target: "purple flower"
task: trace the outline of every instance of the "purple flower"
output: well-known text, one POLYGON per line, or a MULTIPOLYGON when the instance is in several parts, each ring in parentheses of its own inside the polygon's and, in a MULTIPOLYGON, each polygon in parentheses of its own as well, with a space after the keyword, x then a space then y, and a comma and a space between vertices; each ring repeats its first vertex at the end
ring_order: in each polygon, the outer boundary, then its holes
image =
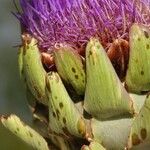
POLYGON ((17 13, 16 15, 19 19, 24 30, 28 32, 38 40, 41 50, 52 51, 55 45, 61 43, 66 43, 70 45, 76 49, 82 49, 86 44, 89 39, 94 36, 98 37, 105 48, 108 48, 110 43, 114 42, 114 39, 119 38, 128 39, 128 35, 129 29, 133 23, 140 23, 146 25, 150 25, 150 0, 20 0, 20 4, 22 8, 22 12, 17 13))

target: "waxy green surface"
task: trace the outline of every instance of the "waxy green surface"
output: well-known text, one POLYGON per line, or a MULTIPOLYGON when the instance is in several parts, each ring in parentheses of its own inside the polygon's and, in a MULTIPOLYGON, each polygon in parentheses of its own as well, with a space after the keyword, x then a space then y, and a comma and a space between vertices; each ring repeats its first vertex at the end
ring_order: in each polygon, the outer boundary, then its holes
POLYGON ((24 51, 19 54, 19 63, 20 69, 22 73, 23 78, 26 84, 31 92, 35 97, 38 101, 46 105, 47 103, 46 97, 45 94, 45 78, 46 72, 43 67, 41 60, 41 56, 37 45, 37 41, 33 38, 28 42, 25 42, 23 46, 20 51, 24 51), (21 56, 22 54, 22 58, 21 60, 21 56))
POLYGON ((86 111, 94 117, 98 119, 104 119, 112 117, 127 115, 129 116, 130 115, 134 113, 133 103, 127 92, 120 81, 108 57, 107 56, 105 51, 100 43, 97 39, 91 39, 87 46, 86 51, 86 87, 84 103, 84 107, 86 111))
POLYGON ((57 69, 58 73, 62 78, 65 82, 72 86, 77 93, 77 94, 82 95, 84 95, 85 89, 85 74, 84 67, 81 56, 70 47, 68 46, 63 46, 59 48, 60 49, 54 51, 55 64, 56 64, 57 69))
POLYGON ((18 117, 14 115, 9 115, 11 116, 2 116, 1 119, 2 124, 14 134, 24 141, 25 143, 29 145, 35 149, 40 150, 49 150, 47 143, 43 137, 41 135, 31 128, 23 123, 18 117))
POLYGON ((85 135, 86 129, 84 120, 82 116, 79 112, 75 105, 69 96, 61 80, 61 79, 57 73, 52 72, 47 76, 46 81, 46 94, 48 98, 49 102, 48 107, 49 105, 49 123, 51 130, 58 134, 62 135, 62 134, 68 137, 76 136, 78 137, 82 137, 85 135))
POLYGON ((135 24, 131 27, 129 37, 130 50, 129 59, 129 61, 127 73, 126 78, 126 86, 128 90, 129 91, 135 93, 140 94, 146 91, 149 91, 150 89, 150 32, 148 28, 141 25, 135 24))

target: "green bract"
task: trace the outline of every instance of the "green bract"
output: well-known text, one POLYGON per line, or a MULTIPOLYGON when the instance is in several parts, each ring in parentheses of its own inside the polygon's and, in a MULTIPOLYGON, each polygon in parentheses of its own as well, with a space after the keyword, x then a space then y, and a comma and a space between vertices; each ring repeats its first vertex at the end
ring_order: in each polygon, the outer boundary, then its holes
POLYGON ((20 50, 21 51, 19 55, 19 69, 21 69, 22 75, 26 83, 26 85, 30 90, 31 92, 35 97, 38 101, 44 104, 47 104, 47 102, 45 94, 45 79, 46 71, 45 71, 41 62, 41 58, 39 50, 37 46, 37 42, 34 38, 30 39, 29 35, 26 35, 22 38, 24 38, 24 43, 20 50))
POLYGON ((126 81, 127 89, 131 92, 137 93, 139 94, 143 92, 148 91, 150 90, 150 33, 149 29, 141 25, 138 25, 136 24, 132 26, 130 30, 130 52, 129 63, 127 72, 126 81))
POLYGON ((95 39, 91 39, 87 46, 86 53, 86 74, 87 79, 85 95, 84 107, 86 111, 95 117, 99 119, 104 119, 117 116, 128 115, 133 114, 134 111, 132 101, 120 81, 116 74, 114 69, 103 48, 99 42, 99 41, 95 39))
POLYGON ((23 140, 23 141, 31 146, 35 149, 40 150, 49 150, 48 145, 44 138, 35 131, 28 126, 26 125, 22 122, 20 120, 17 116, 13 115, 9 116, 3 116, 1 119, 2 124, 17 136, 23 140))
POLYGON ((82 63, 82 59, 80 55, 71 48, 67 46, 63 46, 65 47, 60 47, 59 49, 54 52, 55 63, 57 68, 57 70, 59 74, 66 83, 72 85, 72 86, 79 95, 84 95, 85 87, 85 73, 83 67, 84 67, 82 63))
POLYGON ((86 129, 84 120, 82 116, 79 112, 77 108, 75 106, 73 102, 69 96, 58 74, 51 72, 46 79, 46 93, 48 97, 49 103, 48 108, 49 106, 49 114, 50 128, 55 132, 58 134, 64 134, 64 135, 69 137, 73 135, 73 136, 82 137, 85 135, 86 129))

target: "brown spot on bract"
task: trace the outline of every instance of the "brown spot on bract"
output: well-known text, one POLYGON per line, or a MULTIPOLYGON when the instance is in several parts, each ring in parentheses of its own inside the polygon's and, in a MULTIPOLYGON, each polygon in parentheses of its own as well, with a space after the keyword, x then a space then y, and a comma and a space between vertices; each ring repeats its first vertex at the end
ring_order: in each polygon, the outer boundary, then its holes
POLYGON ((56 109, 56 114, 59 121, 60 113, 58 109, 56 109))
POLYGON ((20 130, 18 127, 17 129, 18 133, 20 130))
POLYGON ((75 78, 78 79, 79 78, 78 75, 75 75, 75 78))
POLYGON ((54 118, 56 118, 56 115, 54 111, 53 113, 52 113, 54 118))
POLYGON ((146 49, 150 49, 150 45, 148 43, 146 46, 146 49))
POLYGON ((76 71, 74 67, 72 67, 72 72, 74 72, 75 74, 76 71))
POLYGON ((66 119, 67 118, 63 117, 63 123, 66 124, 66 119))
POLYGON ((29 136, 32 137, 33 137, 33 135, 30 131, 29 133, 29 136))
POLYGON ((135 62, 138 63, 138 59, 135 59, 135 62))
POLYGON ((137 134, 133 133, 132 136, 132 144, 135 145, 139 145, 141 142, 137 134))
POLYGON ((147 31, 144 31, 144 34, 146 38, 149 38, 149 35, 147 31))
POLYGON ((62 110, 63 106, 63 103, 61 102, 60 101, 59 106, 62 110))
POLYGON ((145 128, 142 128, 140 134, 141 134, 141 138, 144 140, 145 140, 147 136, 147 132, 145 128))
POLYGON ((92 51, 89 51, 89 56, 92 55, 92 51))
POLYGON ((138 38, 138 41, 141 41, 141 38, 138 38))
POLYGON ((84 76, 82 72, 81 75, 82 76, 84 76))
POLYGON ((142 69, 141 74, 142 75, 144 75, 144 71, 142 69))

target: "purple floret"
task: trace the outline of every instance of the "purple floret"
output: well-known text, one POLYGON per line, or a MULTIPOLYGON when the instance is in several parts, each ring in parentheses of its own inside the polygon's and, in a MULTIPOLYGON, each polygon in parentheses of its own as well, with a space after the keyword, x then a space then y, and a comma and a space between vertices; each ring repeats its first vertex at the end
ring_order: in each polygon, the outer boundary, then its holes
POLYGON ((100 39, 101 42, 106 49, 108 48, 110 43, 111 43, 117 38, 123 38, 128 40, 129 29, 133 23, 140 23, 148 26, 150 23, 150 0, 20 0, 22 11, 16 15, 19 19, 24 30, 28 32, 38 40, 41 50, 52 51, 55 46, 60 43, 66 43, 70 45, 76 49, 82 49, 86 44, 89 39, 94 36, 100 39))

